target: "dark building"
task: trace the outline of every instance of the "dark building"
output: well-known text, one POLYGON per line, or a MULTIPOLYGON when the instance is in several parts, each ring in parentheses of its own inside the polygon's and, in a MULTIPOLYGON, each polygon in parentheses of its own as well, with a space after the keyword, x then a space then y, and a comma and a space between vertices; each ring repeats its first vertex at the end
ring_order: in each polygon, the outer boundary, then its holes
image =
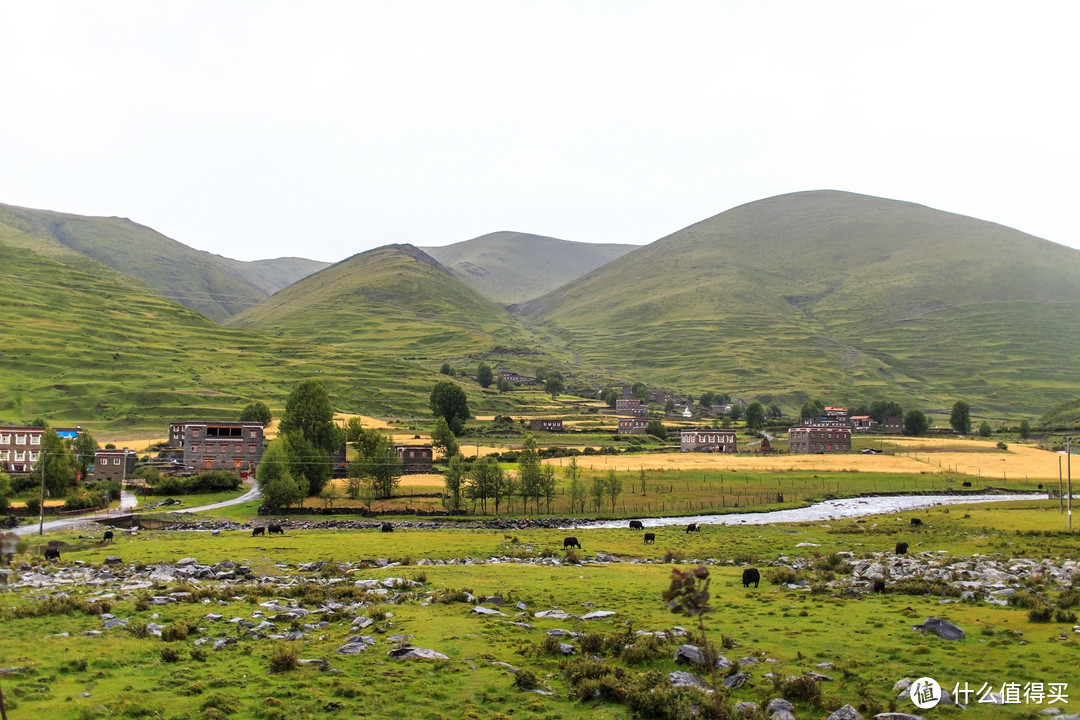
POLYGON ((903 432, 903 421, 901 416, 889 416, 883 418, 881 423, 878 428, 880 432, 892 434, 899 434, 903 432))
POLYGON ((170 424, 170 446, 173 446, 174 436, 179 436, 179 446, 183 451, 183 464, 198 471, 209 470, 232 470, 238 472, 248 472, 254 470, 261 458, 264 448, 263 424, 256 422, 232 421, 188 421, 170 424))
POLYGON ((135 469, 137 462, 137 457, 135 451, 125 448, 123 449, 108 449, 95 451, 93 467, 93 479, 98 480, 118 480, 122 481, 129 477, 135 469))
POLYGON ((876 430, 878 426, 877 421, 873 420, 869 415, 861 415, 859 416, 852 416, 849 418, 850 426, 853 431, 858 431, 863 432, 876 430))
POLYGON ((799 452, 808 453, 819 453, 845 451, 851 451, 851 429, 847 427, 823 426, 815 425, 789 428, 789 451, 793 453, 799 452))
POLYGON ((530 420, 529 425, 531 430, 537 431, 556 432, 563 432, 563 419, 549 419, 535 418, 530 420))
POLYGON ((395 452, 402 463, 403 473, 429 473, 433 471, 433 446, 428 444, 420 445, 395 445, 395 452))
POLYGON ((637 417, 643 418, 647 417, 648 409, 647 403, 637 399, 632 399, 621 398, 616 400, 616 414, 620 416, 637 417))
POLYGON ((627 418, 618 418, 618 434, 646 434, 647 421, 645 418, 633 417, 627 418))

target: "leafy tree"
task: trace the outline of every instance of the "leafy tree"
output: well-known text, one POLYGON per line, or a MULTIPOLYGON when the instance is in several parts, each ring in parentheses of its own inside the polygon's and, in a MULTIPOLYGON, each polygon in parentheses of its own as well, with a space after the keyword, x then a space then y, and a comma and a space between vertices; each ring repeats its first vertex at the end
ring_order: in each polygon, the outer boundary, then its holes
POLYGON ((590 491, 594 506, 595 511, 598 512, 607 492, 607 479, 603 476, 597 476, 593 481, 590 491))
POLYGON ((459 452, 459 445, 445 418, 439 417, 436 421, 435 427, 432 433, 432 442, 434 446, 442 451, 444 457, 448 460, 459 452))
POLYGON ((266 404, 261 401, 256 401, 247 405, 242 411, 240 416, 240 420, 246 422, 259 422, 265 427, 270 424, 272 417, 271 413, 266 404))
POLYGON ((737 404, 733 404, 729 413, 730 419, 734 421, 738 421, 742 414, 742 407, 737 404))
POLYGON ((992 429, 990 423, 984 419, 979 428, 979 435, 982 437, 990 437, 992 433, 992 429))
POLYGON ((611 502, 612 510, 614 514, 617 499, 623 488, 623 483, 621 479, 614 470, 610 470, 607 474, 605 482, 605 490, 611 502))
POLYGON ((10 498, 12 494, 12 486, 10 476, 1 470, 0 471, 0 512, 7 511, 10 505, 10 498))
POLYGON ((674 412, 675 408, 675 404, 674 399, 670 398, 665 402, 665 413, 670 413, 674 412))
POLYGON ((263 497, 264 504, 271 509, 286 508, 302 500, 306 494, 306 488, 302 488, 290 471, 291 460, 287 440, 279 437, 268 444, 259 463, 257 471, 257 482, 263 497))
POLYGON ((1031 427, 1029 421, 1025 419, 1020 422, 1019 429, 1019 435, 1021 439, 1029 439, 1031 432, 1031 427))
POLYGON ((88 473, 88 468, 94 461, 94 455, 99 446, 96 441, 90 433, 84 430, 78 434, 71 444, 72 456, 77 477, 85 479, 88 473))
POLYGON ((357 417, 353 417, 348 420, 344 429, 345 440, 355 448, 358 456, 367 458, 372 457, 382 436, 377 430, 364 428, 361 420, 357 417))
POLYGON ((465 464, 463 456, 459 453, 455 453, 449 458, 447 470, 444 474, 444 484, 449 500, 449 509, 452 511, 457 511, 461 509, 461 499, 463 482, 465 478, 465 464))
POLYGON ((556 473, 554 467, 550 465, 545 465, 541 467, 542 480, 541 478, 541 487, 542 495, 546 503, 547 513, 551 513, 552 503, 555 497, 557 488, 556 477, 556 473))
POLYGON ((570 461, 564 469, 564 476, 569 483, 570 502, 571 506, 570 510, 572 514, 578 507, 580 512, 584 512, 584 505, 587 493, 586 486, 581 477, 581 470, 576 457, 571 457, 570 461))
POLYGON ((279 429, 281 434, 290 436, 289 444, 293 452, 293 472, 302 467, 304 476, 308 481, 308 490, 313 494, 318 494, 331 472, 331 454, 339 451, 345 440, 344 433, 334 424, 332 407, 329 394, 320 380, 308 380, 300 383, 290 394, 286 402, 279 429))
POLYGON ((699 405, 707 410, 711 408, 716 401, 716 394, 712 391, 707 391, 702 393, 699 399, 699 405))
POLYGON ((646 479, 646 474, 642 466, 639 470, 639 483, 641 495, 644 496, 646 493, 647 488, 646 479))
POLYGON ((642 382, 635 382, 632 386, 631 390, 634 397, 640 400, 649 400, 649 392, 647 386, 642 382))
POLYGON ((621 397, 621 393, 613 388, 606 388, 601 395, 601 400, 611 408, 616 408, 617 400, 621 397))
POLYGON ((903 427, 905 435, 918 436, 925 434, 929 427, 929 422, 925 414, 921 410, 913 409, 906 412, 903 417, 903 427))
POLYGON ((661 420, 657 419, 650 419, 646 425, 646 434, 654 436, 662 440, 666 439, 667 433, 666 429, 661 420))
POLYGON ((332 465, 330 453, 323 449, 315 446, 315 444, 300 434, 295 433, 282 433, 278 437, 284 441, 290 465, 290 472, 298 485, 303 488, 305 493, 312 495, 318 495, 325 483, 331 477, 332 465))
POLYGON ((468 491, 472 498, 481 502, 482 512, 486 514, 486 503, 490 498, 495 504, 495 511, 497 515, 499 506, 506 495, 507 483, 502 469, 497 460, 490 455, 479 459, 474 463, 472 478, 468 491))
POLYGON ((875 401, 870 404, 869 414, 876 422, 881 423, 888 417, 904 417, 904 412, 901 406, 897 403, 893 401, 880 401, 875 401))
POLYGON ((444 375, 452 377, 454 374, 453 368, 451 366, 448 362, 444 362, 440 369, 440 373, 444 375))
POLYGON ((769 406, 768 410, 768 414, 770 418, 775 419, 781 418, 783 414, 782 410, 778 404, 774 403, 769 406))
POLYGON ((823 403, 819 400, 805 402, 800 409, 800 419, 805 420, 810 418, 821 417, 825 412, 823 403))
POLYGON ((957 433, 970 434, 972 426, 970 414, 970 407, 968 403, 961 400, 957 400, 952 407, 949 421, 951 426, 957 433))
POLYGON ((870 414, 869 407, 865 402, 863 402, 849 409, 849 417, 860 416, 867 416, 870 414))
POLYGON ((392 441, 381 434, 370 455, 358 458, 356 462, 350 464, 348 471, 349 476, 358 476, 370 478, 374 493, 376 498, 388 498, 392 496, 393 490, 398 484, 403 473, 402 463, 395 450, 392 441))
POLYGON ((44 464, 44 481, 45 487, 50 497, 57 498, 66 496, 74 483, 75 476, 73 455, 53 428, 47 428, 43 434, 38 461, 34 468, 33 475, 40 478, 44 464))
POLYGON ((353 477, 348 477, 346 483, 346 495, 349 499, 356 500, 360 500, 361 498, 363 479, 358 476, 353 477))
POLYGON ((543 493, 543 478, 541 470, 540 460, 535 439, 531 434, 527 434, 523 442, 521 451, 518 458, 519 471, 518 476, 518 491, 522 498, 524 505, 523 510, 527 512, 528 499, 534 499, 539 513, 539 501, 543 493))
POLYGON ((430 407, 434 416, 444 418, 455 435, 461 435, 464 429, 464 423, 471 416, 466 395, 462 388, 452 381, 441 381, 434 386, 430 396, 430 407))
POLYGON ((544 385, 545 392, 554 400, 566 389, 563 380, 559 377, 553 375, 547 378, 544 385))
POLYGON ((763 425, 766 419, 764 409, 760 402, 755 401, 748 405, 746 411, 746 427, 751 430, 755 430, 763 425))
POLYGON ((500 376, 496 383, 497 389, 501 392, 507 392, 511 391, 513 387, 511 383, 504 377, 500 376))
POLYGON ((339 492, 336 484, 331 482, 326 484, 321 490, 319 495, 320 497, 328 507, 332 508, 334 503, 339 497, 339 492))
POLYGON ((487 388, 492 384, 494 377, 491 367, 484 363, 481 363, 478 368, 477 373, 477 380, 481 387, 487 388))

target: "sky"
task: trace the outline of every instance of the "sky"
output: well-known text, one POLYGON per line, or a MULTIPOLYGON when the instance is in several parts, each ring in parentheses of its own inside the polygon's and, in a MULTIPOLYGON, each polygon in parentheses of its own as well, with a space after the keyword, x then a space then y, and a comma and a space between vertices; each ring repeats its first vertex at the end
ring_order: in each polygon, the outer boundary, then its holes
POLYGON ((544 1, 278 2, 63 2, 16 0, 4 3, 0 38, 0 203, 80 214, 127 217, 193 247, 244 260, 294 255, 332 262, 390 242, 436 247, 504 229, 579 241, 645 244, 740 204, 789 192, 830 188, 904 200, 1000 223, 1080 249, 1080 151, 1075 30, 1080 8, 1069 2, 724 2, 544 1))

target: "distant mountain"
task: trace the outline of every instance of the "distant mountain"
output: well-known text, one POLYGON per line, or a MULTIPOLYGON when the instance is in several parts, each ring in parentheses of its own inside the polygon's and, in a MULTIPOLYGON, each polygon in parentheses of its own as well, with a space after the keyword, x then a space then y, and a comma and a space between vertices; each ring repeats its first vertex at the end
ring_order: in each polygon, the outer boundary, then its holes
POLYGON ((0 242, 48 254, 78 253, 144 282, 158 293, 219 322, 245 309, 301 278, 324 267, 326 263, 296 258, 243 262, 196 250, 163 235, 152 229, 122 218, 88 217, 42 210, 35 210, 0 204, 0 242))
POLYGON ((544 355, 551 350, 500 305, 459 281, 439 262, 412 245, 389 245, 355 255, 301 280, 229 321, 230 326, 257 330, 327 346, 362 349, 365 353, 430 360, 436 368, 446 359, 506 352, 517 356, 544 355))
POLYGON ((477 291, 501 303, 520 303, 547 293, 635 249, 634 245, 581 243, 530 234, 504 231, 489 234, 443 247, 426 247, 421 249, 447 267, 454 276, 477 291))
POLYGON ((955 398, 994 412, 1039 412, 1080 390, 1075 364, 1080 352, 1080 252, 1002 226, 909 203, 842 192, 820 191, 784 195, 743 205, 686 228, 624 256, 555 291, 512 309, 533 324, 557 335, 586 362, 658 384, 698 392, 711 388, 794 406, 810 397, 846 402, 885 397, 928 409, 948 408, 955 398))

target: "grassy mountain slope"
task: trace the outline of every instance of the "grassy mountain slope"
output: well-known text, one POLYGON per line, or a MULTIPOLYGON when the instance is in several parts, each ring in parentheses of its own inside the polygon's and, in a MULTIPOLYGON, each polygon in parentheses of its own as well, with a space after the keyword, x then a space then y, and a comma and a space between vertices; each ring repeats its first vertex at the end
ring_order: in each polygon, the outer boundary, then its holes
POLYGON ((714 389, 796 405, 808 396, 846 402, 889 396, 934 409, 948 407, 954 398, 964 398, 983 409, 999 412, 1039 412, 1080 388, 1080 378, 1072 369, 1080 344, 1080 253, 999 225, 903 202, 833 191, 786 194, 745 205, 696 224, 620 258, 562 288, 514 309, 562 337, 585 361, 661 384, 693 390, 714 389))
POLYGON ((522 233, 504 231, 489 234, 470 240, 442 247, 420 248, 448 268, 455 277, 482 294, 501 303, 520 303, 547 293, 635 249, 633 245, 581 243, 522 233))
POLYGON ((337 348, 362 347, 364 352, 386 356, 429 360, 437 367, 443 360, 501 352, 511 355, 545 355, 550 349, 500 306, 457 280, 441 264, 411 245, 391 245, 358 254, 302 280, 229 321, 230 326, 257 330, 337 348))
POLYGON ((233 260, 191 248, 146 227, 122 218, 89 217, 0 205, 0 242, 61 256, 65 250, 84 255, 142 281, 164 297, 172 299, 217 321, 221 321, 252 305, 307 274, 323 267, 325 263, 294 258, 286 258, 250 263, 233 260))

